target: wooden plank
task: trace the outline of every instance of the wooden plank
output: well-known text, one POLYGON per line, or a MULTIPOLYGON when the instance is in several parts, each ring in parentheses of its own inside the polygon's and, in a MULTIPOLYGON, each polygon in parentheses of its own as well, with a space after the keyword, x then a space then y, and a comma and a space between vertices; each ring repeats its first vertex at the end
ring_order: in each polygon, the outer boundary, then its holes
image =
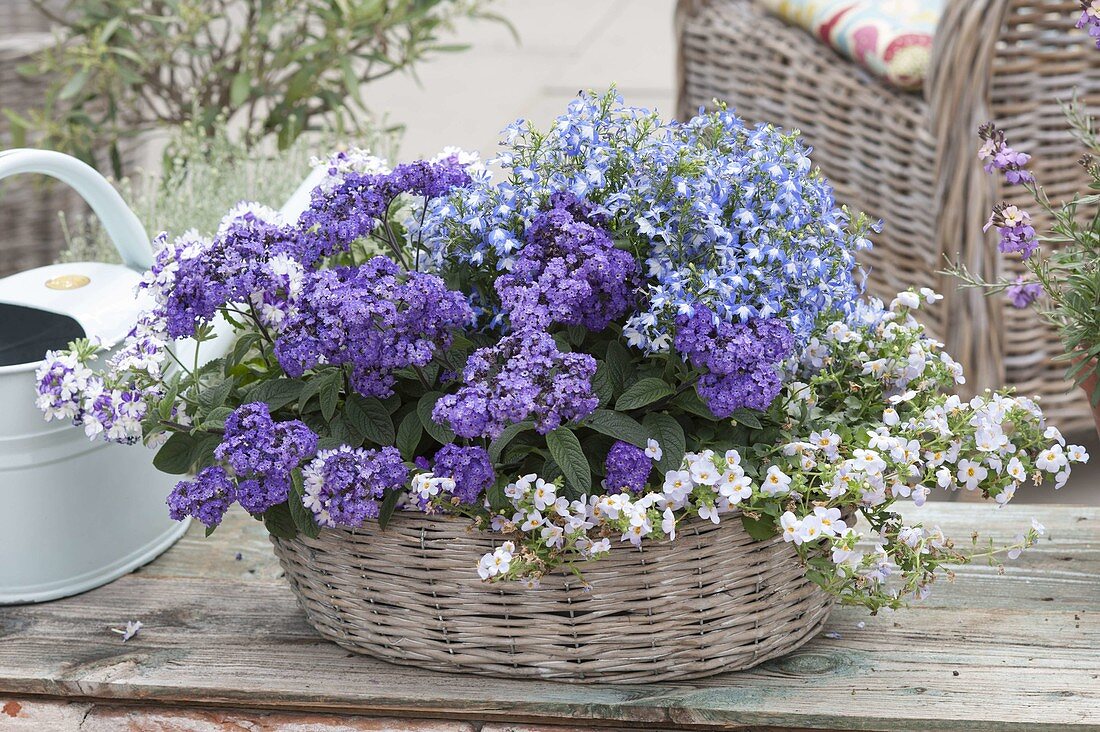
POLYGON ((1001 510, 957 504, 926 507, 920 515, 956 536, 967 536, 971 526, 987 524, 995 538, 1009 539, 1029 524, 1033 512, 1049 529, 1050 538, 995 577, 989 568, 968 568, 917 608, 872 618, 856 608, 836 610, 828 630, 840 637, 822 636, 797 653, 750 671, 690 683, 641 686, 578 685, 500 680, 457 674, 437 674, 390 665, 353 654, 319 639, 306 624, 278 570, 259 524, 236 515, 209 540, 191 536, 147 569, 80 597, 36 606, 0 609, 0 693, 256 709, 552 724, 567 718, 593 725, 653 725, 664 728, 739 728, 777 726, 830 729, 1100 729, 1100 509, 1014 506, 1001 510), (130 619, 142 619, 146 629, 124 645, 110 630, 130 619))

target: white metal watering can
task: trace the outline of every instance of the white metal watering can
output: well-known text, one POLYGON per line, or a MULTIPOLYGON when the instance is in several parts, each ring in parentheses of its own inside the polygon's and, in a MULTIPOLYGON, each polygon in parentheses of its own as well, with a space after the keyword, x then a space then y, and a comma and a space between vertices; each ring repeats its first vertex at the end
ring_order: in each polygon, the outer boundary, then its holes
MULTIPOLYGON (((0 279, 0 514, 6 518, 0 537, 0 604, 44 601, 83 592, 113 580, 154 559, 183 535, 189 524, 169 519, 165 499, 179 477, 162 474, 152 466, 152 451, 140 445, 128 446, 88 441, 83 431, 63 422, 45 422, 35 403, 35 372, 47 350, 65 348, 73 338, 98 336, 105 344, 121 342, 147 304, 134 296, 141 272, 152 264, 154 255, 145 229, 111 185, 90 166, 58 152, 25 149, 0 152, 0 180, 21 173, 45 173, 73 187, 90 205, 118 249, 125 266, 88 262, 50 265, 0 279)), ((319 168, 306 180, 282 210, 289 216, 297 216, 309 203, 309 193, 325 171, 319 168)), ((203 361, 220 356, 229 345, 224 323, 218 340, 203 344, 203 361)), ((175 347, 182 358, 195 345, 184 341, 175 347)))

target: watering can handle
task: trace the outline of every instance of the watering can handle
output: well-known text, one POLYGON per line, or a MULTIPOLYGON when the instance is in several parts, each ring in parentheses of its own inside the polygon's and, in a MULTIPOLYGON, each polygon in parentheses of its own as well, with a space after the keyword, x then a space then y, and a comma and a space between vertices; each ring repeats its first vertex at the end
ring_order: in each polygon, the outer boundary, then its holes
POLYGON ((138 271, 148 269, 153 263, 153 253, 145 228, 111 184, 99 173, 90 166, 71 156, 59 152, 34 149, 13 149, 0 152, 0 180, 20 173, 36 173, 51 176, 71 186, 89 205, 102 222, 106 231, 126 265, 138 271))

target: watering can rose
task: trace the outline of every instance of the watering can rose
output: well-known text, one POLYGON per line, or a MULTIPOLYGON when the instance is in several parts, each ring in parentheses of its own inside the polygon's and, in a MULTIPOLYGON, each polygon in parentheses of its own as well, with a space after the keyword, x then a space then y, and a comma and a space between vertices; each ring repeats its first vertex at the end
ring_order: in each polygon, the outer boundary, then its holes
MULTIPOLYGON (((757 540, 780 536, 798 550, 810 578, 844 601, 876 609, 924 595, 942 567, 995 551, 963 552, 936 529, 904 522, 894 508, 904 500, 921 506, 932 490, 970 490, 1003 505, 1026 480, 1064 482, 1085 451, 1065 443, 1031 400, 1004 391, 965 401, 947 392, 964 380, 959 366, 924 331, 915 314, 938 298, 928 290, 904 292, 890 304, 862 299, 856 252, 869 246, 870 222, 839 207, 796 136, 768 126, 749 127, 723 107, 679 125, 629 106, 612 93, 579 96, 547 132, 519 122, 506 129, 498 181, 474 155, 450 149, 433 159, 394 166, 355 149, 327 160, 307 210, 294 219, 250 203, 235 208, 211 238, 188 232, 163 245, 143 286, 158 302, 103 371, 92 371, 96 347, 85 343, 53 356, 41 371, 40 402, 48 415, 81 423, 91 435, 160 444, 156 465, 185 477, 168 500, 173 517, 193 516, 213 530, 234 502, 258 517, 279 537, 316 536, 323 527, 382 528, 406 511, 459 513, 502 540, 472 571, 488 581, 537 579, 566 565, 578 571, 615 545, 674 540, 683 521, 740 521, 757 540), (227 323, 235 339, 223 358, 180 358, 170 345, 175 338, 209 341, 227 323)), ((1037 540, 1034 526, 1001 551, 1016 552, 1037 540)))

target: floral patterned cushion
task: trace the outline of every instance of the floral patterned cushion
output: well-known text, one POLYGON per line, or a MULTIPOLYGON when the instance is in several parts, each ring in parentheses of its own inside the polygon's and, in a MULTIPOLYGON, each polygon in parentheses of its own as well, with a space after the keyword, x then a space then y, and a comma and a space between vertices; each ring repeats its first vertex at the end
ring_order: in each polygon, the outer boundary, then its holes
POLYGON ((947 0, 759 0, 767 9, 790 23, 803 27, 844 55, 860 64, 889 83, 903 89, 919 89, 923 83, 929 62, 934 31, 947 0))

